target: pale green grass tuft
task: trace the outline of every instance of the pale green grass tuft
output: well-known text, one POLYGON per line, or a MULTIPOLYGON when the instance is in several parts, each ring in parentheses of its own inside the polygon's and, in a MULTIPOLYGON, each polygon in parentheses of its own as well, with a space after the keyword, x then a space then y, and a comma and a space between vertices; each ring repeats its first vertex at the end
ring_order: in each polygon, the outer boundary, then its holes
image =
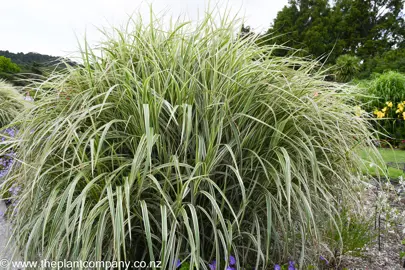
POLYGON ((5 126, 9 124, 16 116, 28 106, 28 103, 24 99, 22 95, 10 84, 4 81, 0 80, 0 128, 5 126))
POLYGON ((335 216, 337 201, 343 195, 350 196, 361 175, 361 159, 354 148, 369 146, 372 138, 365 120, 355 117, 351 99, 352 90, 347 86, 325 81, 317 62, 308 62, 296 57, 278 58, 271 53, 277 46, 257 47, 254 37, 239 39, 235 33, 239 26, 225 19, 216 24, 209 14, 197 25, 177 24, 164 31, 158 19, 146 26, 139 22, 130 22, 131 31, 117 31, 100 46, 101 54, 85 46, 82 52, 83 66, 70 68, 66 74, 56 74, 45 84, 57 90, 59 94, 43 96, 34 109, 21 122, 18 140, 9 143, 16 151, 18 160, 4 185, 6 190, 14 183, 23 186, 17 200, 14 237, 26 260, 45 258, 56 260, 161 260, 163 269, 174 269, 176 258, 189 263, 199 269, 208 269, 207 263, 214 259, 222 265, 229 254, 235 255, 239 266, 262 269, 292 257, 302 265, 308 258, 307 254, 316 252, 322 241, 318 224, 332 220, 335 216), (329 220, 318 220, 319 215, 329 220))

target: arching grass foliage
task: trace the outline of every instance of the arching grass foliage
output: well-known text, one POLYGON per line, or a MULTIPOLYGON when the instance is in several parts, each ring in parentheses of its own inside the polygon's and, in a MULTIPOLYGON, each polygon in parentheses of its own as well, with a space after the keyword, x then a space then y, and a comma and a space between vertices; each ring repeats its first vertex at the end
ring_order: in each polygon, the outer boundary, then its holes
POLYGON ((324 80, 315 63, 292 57, 279 59, 270 53, 278 46, 257 46, 253 36, 238 40, 236 22, 216 22, 208 15, 196 25, 179 24, 165 30, 158 19, 147 25, 131 21, 127 31, 115 30, 100 46, 100 53, 85 47, 82 52, 83 65, 69 68, 65 74, 54 74, 45 85, 57 90, 58 94, 46 94, 20 122, 18 139, 7 143, 16 150, 16 162, 2 187, 7 191, 13 184, 20 186, 14 211, 14 236, 25 259, 81 260, 161 260, 163 269, 175 269, 177 258, 199 269, 208 269, 208 263, 215 259, 222 270, 225 258, 233 254, 240 266, 261 269, 290 258, 305 262, 306 255, 321 248, 322 239, 320 227, 335 216, 337 201, 343 195, 352 196, 352 186, 358 183, 361 165, 355 147, 369 144, 371 136, 365 121, 354 116, 353 106, 345 104, 351 100, 351 88, 324 80))
POLYGON ((18 114, 28 106, 28 103, 24 99, 22 95, 11 85, 4 81, 0 80, 0 129, 5 126, 9 124, 18 114))

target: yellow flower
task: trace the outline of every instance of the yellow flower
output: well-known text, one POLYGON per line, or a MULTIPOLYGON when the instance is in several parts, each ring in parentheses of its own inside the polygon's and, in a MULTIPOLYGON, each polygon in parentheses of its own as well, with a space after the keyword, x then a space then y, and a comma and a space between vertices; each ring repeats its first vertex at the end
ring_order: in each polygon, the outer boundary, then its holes
POLYGON ((389 101, 390 102, 386 102, 386 104, 390 109, 393 105, 393 103, 389 101))
POLYGON ((396 113, 400 113, 404 111, 404 104, 403 103, 399 103, 397 106, 398 110, 397 109, 396 113))
POLYGON ((385 113, 381 111, 378 111, 377 114, 377 118, 383 118, 385 115, 385 113))
POLYGON ((403 112, 402 114, 404 121, 405 119, 405 112, 403 112))
POLYGON ((382 113, 383 111, 384 113, 387 111, 387 107, 385 107, 382 109, 382 113))

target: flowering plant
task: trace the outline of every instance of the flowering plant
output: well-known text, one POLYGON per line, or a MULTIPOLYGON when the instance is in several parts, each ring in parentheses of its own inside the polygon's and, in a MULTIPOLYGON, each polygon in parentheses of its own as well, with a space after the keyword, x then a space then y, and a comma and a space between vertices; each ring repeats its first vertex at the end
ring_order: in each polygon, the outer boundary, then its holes
MULTIPOLYGON (((237 263, 236 259, 232 254, 227 261, 225 258, 224 262, 227 262, 227 265, 225 269, 223 265, 222 268, 218 263, 216 259, 209 263, 208 266, 210 270, 217 270, 221 269, 230 270, 234 270, 238 269, 237 267, 237 263)), ((296 265, 295 261, 291 260, 286 264, 275 264, 274 266, 274 270, 296 270, 297 265, 296 265)), ((190 264, 187 262, 182 262, 179 258, 175 263, 176 269, 183 270, 190 269, 190 264)), ((326 264, 330 264, 329 263, 324 257, 320 256, 320 260, 324 261, 326 264)), ((252 268, 239 268, 244 270, 251 269, 253 269, 252 268)), ((257 269, 254 266, 253 270, 257 269)))
POLYGON ((404 109, 405 105, 405 101, 403 101, 397 104, 395 112, 394 111, 394 105, 392 101, 387 101, 382 109, 375 109, 373 113, 376 117, 376 118, 383 119, 381 118, 396 117, 405 120, 405 114, 404 109))
POLYGON ((379 120, 376 124, 379 130, 383 127, 382 133, 386 134, 390 137, 395 139, 394 146, 398 146, 399 140, 405 138, 405 126, 402 124, 405 119, 405 101, 400 101, 402 102, 395 103, 391 101, 387 101, 382 108, 378 108, 378 107, 374 109, 373 114, 375 118, 379 120))

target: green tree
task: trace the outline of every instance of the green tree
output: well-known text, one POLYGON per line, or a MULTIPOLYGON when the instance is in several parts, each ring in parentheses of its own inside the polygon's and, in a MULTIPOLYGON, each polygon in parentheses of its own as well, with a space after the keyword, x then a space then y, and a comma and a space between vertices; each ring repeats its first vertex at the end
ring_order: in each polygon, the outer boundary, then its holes
POLYGON ((21 70, 19 66, 11 61, 12 60, 3 56, 0 56, 0 72, 6 72, 13 73, 20 72, 20 70, 21 70))
MULTIPOLYGON (((350 54, 355 55, 365 62, 374 57, 397 47, 405 47, 404 41, 405 33, 404 15, 402 11, 405 0, 336 0, 331 2, 327 0, 290 0, 288 5, 282 9, 274 20, 272 27, 267 31, 268 37, 267 42, 282 44, 292 48, 303 49, 306 53, 318 58, 323 57, 324 61, 334 64, 339 55, 350 54)), ((279 55, 286 55, 288 51, 281 51, 279 55)))
MULTIPOLYGON (((328 55, 334 49, 334 43, 336 39, 333 34, 333 16, 331 7, 327 0, 290 0, 288 5, 283 8, 278 14, 274 21, 272 26, 267 32, 268 38, 268 42, 282 44, 288 47, 305 50, 305 54, 310 54, 319 57, 328 55)), ((286 55, 288 51, 279 52, 280 55, 286 55)))
POLYGON ((399 49, 389 50, 381 54, 369 59, 364 63, 362 70, 359 75, 359 78, 368 78, 373 73, 383 73, 390 70, 405 73, 405 48, 397 48, 399 49))
POLYGON ((344 42, 344 51, 354 53, 362 59, 367 59, 383 53, 388 50, 390 50, 402 43, 404 38, 404 14, 401 12, 404 6, 404 0, 337 0, 333 9, 335 14, 336 22, 335 30, 338 38, 344 42))

